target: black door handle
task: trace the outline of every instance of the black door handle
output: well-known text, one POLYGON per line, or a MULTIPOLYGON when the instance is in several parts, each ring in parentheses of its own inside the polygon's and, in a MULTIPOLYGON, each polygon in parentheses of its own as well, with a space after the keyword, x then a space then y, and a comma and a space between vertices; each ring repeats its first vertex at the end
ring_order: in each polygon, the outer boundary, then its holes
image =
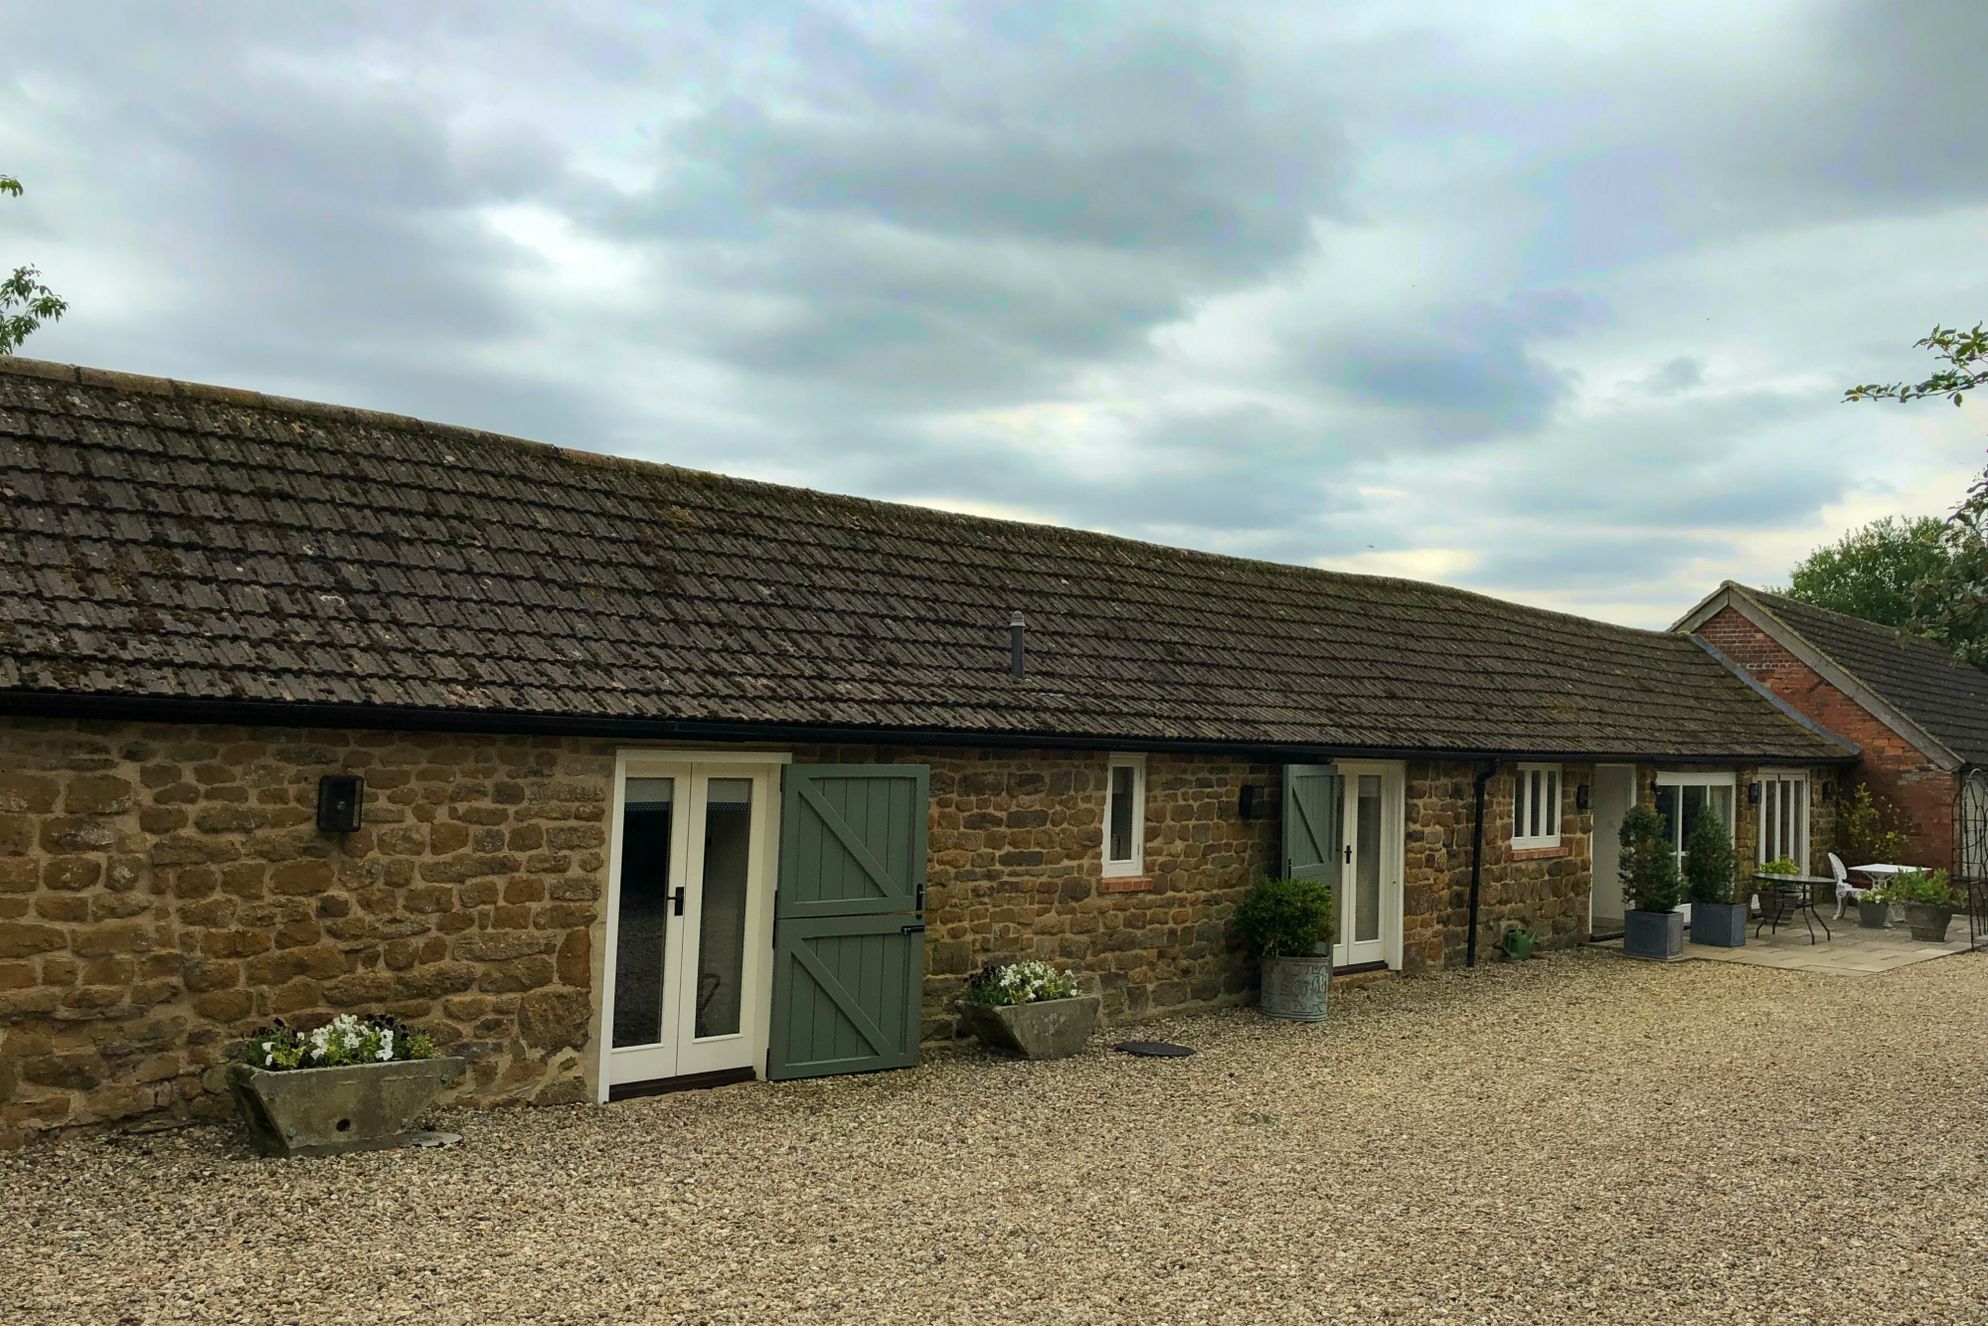
POLYGON ((923 923, 902 926, 900 930, 900 935, 910 935, 924 932, 926 928, 923 923))
POLYGON ((673 900, 673 915, 680 917, 684 914, 686 887, 679 887, 674 891, 673 900))
POLYGON ((1351 844, 1347 844, 1344 849, 1344 863, 1351 865, 1353 858, 1353 848, 1351 844))

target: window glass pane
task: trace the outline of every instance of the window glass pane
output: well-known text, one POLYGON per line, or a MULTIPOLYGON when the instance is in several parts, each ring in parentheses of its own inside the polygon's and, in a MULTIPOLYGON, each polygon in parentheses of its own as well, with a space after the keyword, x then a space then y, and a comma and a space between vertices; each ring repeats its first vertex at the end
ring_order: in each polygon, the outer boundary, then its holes
POLYGON ((1127 862, 1133 858, 1134 783, 1136 771, 1131 766, 1119 765, 1111 768, 1108 814, 1108 859, 1115 862, 1127 862))
POLYGON ((752 783, 750 779, 710 779, 707 787, 703 874, 700 904, 695 1027, 697 1037, 735 1035, 740 1030, 750 835, 752 783))
POLYGON ((1353 938, 1360 943, 1379 939, 1381 882, 1381 778, 1377 775, 1359 775, 1357 789, 1354 899, 1355 907, 1353 938))
POLYGON ((1678 807, 1678 787, 1664 785, 1658 787, 1655 797, 1655 807, 1664 824, 1664 832, 1667 839, 1675 847, 1677 841, 1678 807))
POLYGON ((1536 837, 1540 836, 1542 772, 1538 770, 1531 770, 1528 776, 1527 836, 1536 837))
POLYGON ((1559 789, 1559 769, 1547 770, 1544 816, 1544 832, 1549 837, 1557 836, 1559 829, 1560 798, 1559 789))
POLYGON ((1522 771, 1515 775, 1513 786, 1513 838, 1522 839, 1527 836, 1527 809, 1529 777, 1522 771))
POLYGON ((1729 786, 1714 786, 1707 789, 1707 807, 1718 819, 1730 836, 1734 821, 1732 812, 1733 788, 1729 786))
POLYGON ((651 1045, 661 1043, 664 947, 670 913, 673 779, 629 779, 626 786, 617 925, 612 1044, 617 1047, 651 1045))

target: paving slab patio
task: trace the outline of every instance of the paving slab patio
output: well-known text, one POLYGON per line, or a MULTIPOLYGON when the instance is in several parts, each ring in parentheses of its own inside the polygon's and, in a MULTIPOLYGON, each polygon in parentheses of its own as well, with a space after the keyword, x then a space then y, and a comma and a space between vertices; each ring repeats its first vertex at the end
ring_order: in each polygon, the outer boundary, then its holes
MULTIPOLYGON (((1800 920, 1757 935, 1750 924, 1744 947, 1726 948, 1691 943, 1687 932, 1684 958, 1853 977, 1870 976, 1971 950, 1965 916, 1956 916, 1949 928, 1947 942, 1935 944, 1913 939, 1901 918, 1889 929, 1863 929, 1854 913, 1837 920, 1824 911, 1827 932, 1818 924, 1812 935, 1800 920)), ((1620 952, 1620 939, 1597 946, 1620 952)))

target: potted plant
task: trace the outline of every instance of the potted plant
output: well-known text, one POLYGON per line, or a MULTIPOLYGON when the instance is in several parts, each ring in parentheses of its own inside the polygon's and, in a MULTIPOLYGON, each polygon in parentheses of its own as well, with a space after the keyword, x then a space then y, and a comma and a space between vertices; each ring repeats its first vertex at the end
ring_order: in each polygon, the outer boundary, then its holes
POLYGON ((1709 810, 1701 815, 1687 841, 1684 872, 1692 909, 1691 926, 1693 942, 1720 947, 1739 947, 1745 945, 1751 890, 1736 895, 1735 881, 1738 862, 1729 827, 1709 810))
POLYGON ((1236 922, 1251 950, 1260 958, 1261 1008, 1266 1015, 1287 1020, 1318 1021, 1325 1019, 1336 917, 1332 888, 1317 880, 1286 878, 1259 880, 1237 907, 1236 922))
POLYGON ((1635 806, 1626 813, 1619 833, 1620 850, 1618 871, 1623 893, 1629 904, 1625 917, 1624 954, 1634 957, 1662 961, 1680 958, 1683 952, 1683 917, 1676 909, 1681 899, 1682 885, 1664 821, 1651 806, 1635 806))
POLYGON ((387 1016, 342 1014, 310 1032, 298 1032, 277 1021, 251 1036, 228 1069, 228 1083, 256 1151, 278 1156, 327 1155, 403 1145, 443 1087, 462 1077, 463 1059, 437 1056, 430 1036, 387 1016))
POLYGON ((1003 965, 990 963, 972 978, 957 1006, 962 1024, 990 1048, 1012 1051, 1032 1060, 1060 1059, 1079 1053, 1096 1026, 1100 1002, 1097 995, 1078 995, 1075 976, 1036 959, 1003 965))
POLYGON ((1523 926, 1512 926, 1507 929, 1502 937, 1501 946, 1509 960, 1524 961, 1532 956, 1537 940, 1535 932, 1523 926))
POLYGON ((1924 942, 1944 943, 1954 910, 1965 903, 1964 897, 1951 883, 1947 871, 1940 869, 1902 871, 1875 892, 1879 900, 1886 904, 1893 902, 1902 903, 1912 939, 1924 942))

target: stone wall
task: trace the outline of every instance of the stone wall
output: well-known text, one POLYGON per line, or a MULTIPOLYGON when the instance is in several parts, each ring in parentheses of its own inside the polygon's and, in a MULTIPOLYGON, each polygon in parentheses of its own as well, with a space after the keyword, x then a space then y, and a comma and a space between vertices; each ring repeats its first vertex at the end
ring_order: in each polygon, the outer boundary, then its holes
MULTIPOLYGON (((1533 929, 1542 948, 1568 947, 1588 938, 1592 813, 1577 809, 1577 785, 1592 782, 1592 765, 1561 765, 1561 841, 1558 847, 1521 849, 1512 846, 1516 775, 1507 763, 1486 784, 1484 851, 1479 890, 1478 961, 1491 961, 1506 929, 1515 925, 1533 929)), ((1474 840, 1474 783, 1481 764, 1413 761, 1407 765, 1404 874, 1404 966, 1410 969, 1463 965, 1468 955, 1470 875, 1474 840)))
POLYGON ((1275 868, 1279 845, 1280 766, 1152 753, 1147 759, 1145 873, 1136 879, 1101 877, 1107 758, 1104 753, 1043 750, 904 749, 857 747, 801 751, 796 760, 927 763, 931 768, 925 1011, 926 1035, 943 1036, 953 1029, 951 1004, 971 974, 987 963, 1040 957, 1077 970, 1096 982, 1109 1021, 1244 1000, 1253 988, 1254 970, 1230 930, 1234 903, 1255 878, 1275 868), (1253 783, 1270 813, 1247 822, 1240 817, 1241 788, 1253 783))
MULTIPOLYGON (((1758 627, 1730 605, 1702 624, 1697 633, 1804 716, 1858 744, 1862 751, 1856 776, 1869 783, 1874 792, 1898 805, 1913 823, 1903 858, 1914 863, 1950 867, 1954 860, 1955 838, 1954 813, 1957 788, 1955 777, 1758 627)), ((1833 835, 1820 841, 1834 843, 1833 835)))
MULTIPOLYGON (((243 1036, 274 1016, 308 1027, 341 1010, 394 1012, 428 1027, 472 1068, 459 1097, 477 1103, 563 1103, 593 1098, 614 742, 438 734, 110 724, 0 719, 0 1146, 32 1131, 165 1112, 219 1111, 213 1069, 243 1036), (317 779, 339 771, 366 777, 365 827, 342 837, 315 829, 317 779)), ((1148 755, 1144 875, 1131 880, 1101 877, 1107 755, 1095 751, 796 747, 797 762, 918 762, 931 766, 924 1027, 928 1037, 952 1032, 951 1000, 982 964, 1038 956, 1075 969, 1098 988, 1112 1022, 1247 1000, 1254 968, 1231 930, 1234 904, 1254 879, 1279 868, 1281 767, 1231 758, 1148 755), (1246 785, 1265 809, 1246 821, 1239 808, 1246 785)), ((1512 774, 1505 769, 1488 786, 1479 958, 1488 960, 1508 923, 1530 925, 1548 948, 1581 942, 1587 930, 1591 816, 1574 805, 1590 766, 1563 766, 1561 847, 1524 853, 1511 848, 1512 774)), ((1474 764, 1416 761, 1405 770, 1404 964, 1410 971, 1465 961, 1474 764)), ((1830 805, 1816 800, 1816 833, 1828 833, 1830 805)), ((1751 854, 1751 815, 1740 816, 1741 851, 1751 854)))
POLYGON ((472 1067, 461 1095, 473 1101, 572 1101, 585 1097, 611 757, 609 747, 516 738, 0 720, 0 1143, 18 1142, 24 1131, 167 1111, 217 1109, 209 1071, 246 1032, 276 1016, 311 1024, 341 1010, 388 1010, 428 1026, 472 1067), (364 828, 341 838, 314 828, 318 776, 349 770, 367 778, 364 828))

